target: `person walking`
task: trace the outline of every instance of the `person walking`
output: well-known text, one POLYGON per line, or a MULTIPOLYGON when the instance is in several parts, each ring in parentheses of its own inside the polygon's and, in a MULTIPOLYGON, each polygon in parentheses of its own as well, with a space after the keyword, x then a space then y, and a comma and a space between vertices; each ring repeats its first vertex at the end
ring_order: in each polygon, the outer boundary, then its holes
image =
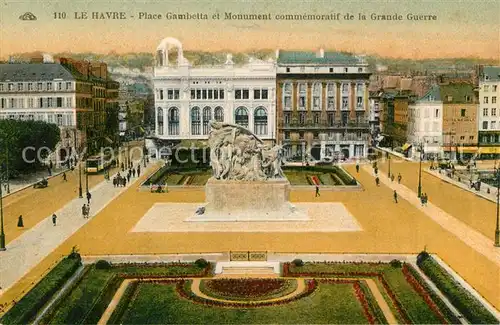
POLYGON ((21 214, 18 219, 17 227, 22 228, 24 227, 23 218, 23 217, 21 214))
POLYGON ((375 167, 374 170, 375 175, 378 175, 378 167, 375 167))
POLYGON ((320 186, 316 185, 315 196, 316 197, 320 196, 319 187, 320 186))
POLYGON ((356 163, 356 172, 359 173, 359 169, 360 169, 359 163, 356 163))
POLYGON ((398 184, 400 184, 402 179, 402 177, 400 173, 398 173, 398 179, 397 177, 398 181, 398 184))
POLYGON ((131 175, 130 172, 127 176, 127 181, 130 182, 131 175))
POLYGON ((394 195, 393 193, 395 203, 398 203, 398 195, 395 189, 394 191, 394 195))
POLYGON ((393 182, 395 178, 394 174, 392 174, 391 177, 391 182, 393 182))
POLYGON ((90 210, 90 206, 87 204, 85 207, 85 215, 87 219, 89 218, 90 210))
POLYGON ((82 209, 81 207, 82 212, 82 216, 85 220, 86 216, 86 204, 83 204, 82 209))
POLYGON ((90 204, 91 198, 92 197, 90 192, 87 192, 86 198, 87 197, 88 204, 90 204))
POLYGON ((122 181, 123 187, 126 187, 127 181, 127 180, 124 176, 123 179, 123 183, 122 181))
POLYGON ((420 197, 421 205, 423 207, 425 203, 425 198, 423 193, 420 197))
POLYGON ((67 181, 67 177, 65 172, 64 171, 62 175, 63 181, 67 182, 65 181, 67 181))
POLYGON ((121 166, 122 173, 124 170, 124 164, 122 161, 121 166))
POLYGON ((52 215, 52 218, 53 226, 56 226, 57 216, 55 213, 52 215))
POLYGON ((425 192, 423 196, 424 196, 424 206, 427 206, 428 198, 427 194, 425 192))
POLYGON ((136 171, 135 169, 132 169, 132 177, 136 178, 135 177, 136 171))
POLYGON ((379 186, 379 182, 380 182, 378 175, 375 179, 376 185, 379 186))

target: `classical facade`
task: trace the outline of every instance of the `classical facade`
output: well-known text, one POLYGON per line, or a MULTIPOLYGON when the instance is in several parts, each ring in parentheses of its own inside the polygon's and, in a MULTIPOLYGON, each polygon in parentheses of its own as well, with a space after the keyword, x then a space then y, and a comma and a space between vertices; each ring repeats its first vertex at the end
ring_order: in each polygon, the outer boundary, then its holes
MULTIPOLYGON (((478 115, 479 145, 482 147, 497 147, 499 151, 493 150, 487 153, 500 153, 500 66, 486 66, 481 69, 479 77, 479 103, 477 115, 478 115)), ((483 149, 482 151, 486 153, 483 149)))
POLYGON ((171 38, 165 38, 158 47, 153 79, 155 98, 155 138, 153 142, 149 142, 148 147, 156 146, 160 143, 175 143, 181 140, 208 140, 211 120, 237 124, 249 129, 266 142, 271 142, 275 137, 275 101, 276 67, 274 61, 268 62, 251 59, 249 63, 243 66, 236 66, 228 53, 225 63, 219 66, 193 67, 183 55, 182 45, 178 40, 171 38), (173 47, 177 52, 177 57, 175 61, 168 57, 173 47))
POLYGON ((277 122, 278 142, 283 145, 286 158, 301 161, 312 158, 317 160, 341 156, 345 158, 363 157, 367 155, 370 136, 369 118, 368 87, 369 77, 368 66, 362 58, 344 54, 321 50, 317 52, 277 51, 277 122))
POLYGON ((408 108, 408 122, 407 133, 408 143, 411 147, 409 153, 412 158, 418 159, 420 146, 422 146, 427 157, 437 156, 441 153, 441 149, 443 141, 442 136, 443 122, 443 103, 440 97, 439 87, 435 86, 426 94, 421 98, 411 103, 408 108))

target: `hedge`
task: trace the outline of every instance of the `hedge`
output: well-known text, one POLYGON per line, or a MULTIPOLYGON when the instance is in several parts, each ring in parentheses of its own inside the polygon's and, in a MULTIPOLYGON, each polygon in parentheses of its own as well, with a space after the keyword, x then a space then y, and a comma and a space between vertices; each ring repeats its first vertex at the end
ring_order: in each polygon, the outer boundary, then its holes
POLYGON ((0 323, 5 324, 26 324, 33 320, 41 309, 45 306, 54 295, 75 272, 81 265, 81 258, 72 258, 66 257, 57 264, 46 276, 17 303, 0 319, 0 323))
POLYGON ((129 306, 131 300, 138 288, 139 282, 137 281, 132 281, 128 286, 125 291, 123 295, 108 321, 108 324, 120 324, 122 318, 126 311, 129 306))
POLYGON ((448 272, 437 263, 430 255, 425 255, 423 258, 421 254, 421 257, 417 259, 417 264, 422 271, 433 281, 438 288, 449 300, 465 317, 471 324, 498 324, 499 321, 468 291, 452 278, 448 272))
POLYGON ((93 306, 88 312, 80 323, 83 324, 97 324, 100 319, 123 281, 123 279, 115 275, 106 285, 99 296, 95 301, 93 306))

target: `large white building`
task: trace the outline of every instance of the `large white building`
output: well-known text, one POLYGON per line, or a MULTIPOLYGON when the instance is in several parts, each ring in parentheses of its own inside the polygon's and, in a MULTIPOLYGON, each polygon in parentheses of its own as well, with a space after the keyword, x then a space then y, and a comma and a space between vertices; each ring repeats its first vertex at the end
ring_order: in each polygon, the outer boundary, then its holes
POLYGON ((421 98, 412 103, 408 107, 408 127, 407 129, 408 143, 412 145, 410 156, 417 160, 419 156, 419 146, 421 145, 425 153, 429 158, 440 154, 443 141, 442 137, 443 129, 443 103, 440 97, 439 86, 434 86, 421 98))
POLYGON ((162 142, 173 143, 179 140, 207 140, 210 130, 209 121, 214 120, 238 124, 248 128, 263 140, 271 140, 275 138, 275 103, 276 69, 275 62, 271 61, 250 60, 249 64, 242 66, 237 66, 233 63, 231 55, 228 53, 225 64, 218 66, 194 67, 184 58, 182 45, 178 40, 171 38, 165 38, 158 47, 153 79, 155 102, 155 146, 162 142), (177 59, 173 63, 169 58, 169 52, 172 48, 177 50, 177 59))
POLYGON ((479 95, 478 118, 479 144, 482 146, 500 146, 500 67, 488 66, 482 68, 479 81, 479 95))
POLYGON ((60 154, 53 158, 59 161, 63 160, 66 155, 72 152, 74 145, 74 132, 76 124, 76 81, 73 75, 60 64, 52 63, 42 63, 20 64, 13 63, 9 64, 0 64, 0 119, 11 119, 34 120, 57 124, 61 130, 61 141, 55 150, 60 154))

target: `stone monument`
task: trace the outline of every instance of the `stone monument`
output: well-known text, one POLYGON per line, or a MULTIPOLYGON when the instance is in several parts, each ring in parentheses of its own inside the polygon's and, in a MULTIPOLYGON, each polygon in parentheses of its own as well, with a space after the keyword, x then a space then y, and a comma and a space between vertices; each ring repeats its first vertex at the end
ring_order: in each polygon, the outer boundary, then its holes
POLYGON ((206 205, 187 221, 262 221, 309 220, 307 215, 298 211, 289 203, 290 189, 290 183, 284 176, 282 169, 282 147, 278 145, 268 146, 251 131, 239 125, 221 122, 210 121, 211 130, 208 141, 210 148, 210 163, 213 171, 213 175, 206 184, 206 205))

